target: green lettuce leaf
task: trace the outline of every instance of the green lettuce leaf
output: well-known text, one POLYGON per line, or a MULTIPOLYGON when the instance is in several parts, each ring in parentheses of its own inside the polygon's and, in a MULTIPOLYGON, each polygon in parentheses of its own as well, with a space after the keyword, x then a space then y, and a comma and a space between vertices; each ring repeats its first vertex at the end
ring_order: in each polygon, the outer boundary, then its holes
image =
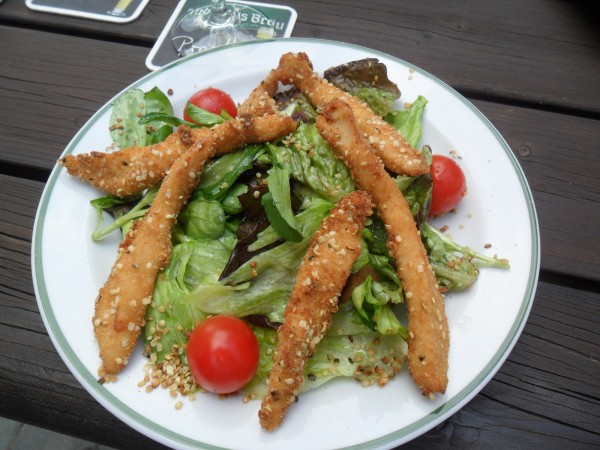
POLYGON ((210 163, 203 171, 201 175, 199 185, 191 198, 202 197, 209 200, 221 200, 225 197, 240 175, 253 167, 254 161, 267 150, 264 145, 251 145, 241 149, 224 155, 210 163))
POLYGON ((292 208, 292 204, 290 186, 290 169, 279 157, 279 153, 274 145, 266 144, 273 159, 273 165, 267 172, 267 183, 269 191, 262 197, 261 202, 264 208, 270 223, 282 238, 288 241, 297 242, 302 241, 302 235, 298 228, 292 208))
POLYGON ((392 309, 392 304, 403 303, 404 299, 400 290, 395 284, 375 281, 368 275, 364 282, 355 288, 351 295, 352 301, 360 317, 367 326, 372 330, 385 335, 396 334, 400 334, 405 340, 408 336, 408 331, 400 322, 392 309))
MULTIPOLYGON (((150 113, 173 114, 173 107, 165 93, 161 91, 158 87, 155 87, 144 94, 145 106, 146 114, 150 113)), ((146 134, 145 145, 149 145, 163 141, 166 137, 172 133, 174 127, 167 125, 165 125, 160 122, 145 122, 146 134)))
POLYGON ((488 256, 475 252, 468 247, 457 244, 426 221, 421 226, 421 236, 429 258, 430 263, 440 285, 448 290, 462 290, 471 286, 477 279, 480 267, 510 268, 507 260, 488 256))
POLYGON ((121 229, 123 236, 128 232, 134 220, 144 215, 154 200, 161 184, 157 184, 151 188, 142 196, 138 196, 122 198, 109 195, 92 200, 90 203, 97 213, 97 220, 95 228, 92 234, 92 239, 99 242, 115 230, 121 229), (111 209, 115 220, 104 227, 104 220, 103 211, 111 209), (128 206, 122 209, 116 209, 118 205, 128 206), (133 207, 129 208, 130 204, 137 200, 137 202, 133 207))
POLYGON ((222 123, 227 120, 228 116, 224 117, 222 115, 218 115, 205 110, 195 105, 190 102, 188 102, 185 108, 185 112, 191 120, 197 123, 202 125, 211 126, 222 123))
POLYGON ((135 89, 127 91, 113 102, 113 106, 110 119, 110 131, 113 142, 120 148, 125 148, 133 146, 140 146, 145 144, 146 136, 146 126, 139 124, 139 118, 146 114, 144 96, 143 90, 135 89))
POLYGON ((284 140, 278 145, 270 146, 272 152, 276 152, 278 160, 289 167, 291 178, 301 183, 322 197, 330 201, 335 202, 355 189, 354 185, 349 171, 343 162, 337 159, 326 141, 321 137, 315 125, 301 123, 289 140, 284 140))
POLYGON ((151 303, 147 309, 146 316, 146 324, 144 330, 147 347, 146 352, 150 354, 155 361, 162 361, 165 355, 171 352, 174 345, 181 347, 187 343, 187 334, 206 317, 205 313, 195 305, 180 301, 198 286, 208 283, 215 283, 224 267, 231 251, 231 242, 226 239, 220 240, 204 240, 190 240, 174 246, 168 267, 158 275, 151 303))
POLYGON ((360 87, 352 94, 357 97, 369 106, 371 110, 378 115, 383 117, 392 112, 392 106, 395 100, 396 100, 400 97, 392 92, 370 86, 360 87))
POLYGON ((285 115, 291 116, 294 120, 309 123, 314 123, 318 115, 317 111, 313 107, 308 99, 301 91, 296 88, 292 88, 276 94, 274 99, 280 111, 285 115))
POLYGON ((178 217, 178 222, 183 232, 189 237, 193 239, 215 239, 221 236, 225 230, 225 213, 223 208, 219 202, 215 201, 201 199, 197 199, 188 203, 181 212, 178 217))
POLYGON ((315 204, 297 216, 300 231, 303 237, 302 242, 285 242, 255 256, 219 282, 202 284, 187 295, 181 302, 195 305, 203 311, 214 314, 227 313, 241 317, 254 314, 264 315, 274 322, 282 322, 283 312, 292 289, 299 266, 313 235, 320 225, 321 221, 328 213, 333 205, 329 203, 324 202, 315 204))
POLYGON ((224 212, 229 215, 233 215, 241 213, 243 209, 242 205, 238 197, 248 191, 248 185, 241 183, 235 183, 230 189, 226 195, 221 202, 224 212))
POLYGON ((173 114, 173 108, 167 96, 159 88, 155 87, 146 93, 138 89, 132 89, 127 91, 113 102, 113 106, 110 118, 110 131, 113 142, 121 149, 133 146, 142 146, 157 142, 172 133, 172 127, 162 128, 162 122, 156 121, 145 121, 141 124, 140 119, 148 114, 173 114))
MULTIPOLYGON (((314 233, 321 221, 333 207, 334 204, 325 200, 316 197, 312 197, 311 201, 307 204, 305 209, 295 216, 295 220, 299 230, 303 237, 307 237, 311 231, 314 233)), ((252 252, 259 250, 279 240, 280 236, 274 227, 270 226, 258 234, 256 241, 249 245, 248 250, 252 252)))
MULTIPOLYGON (((352 378, 366 385, 374 384, 382 385, 399 373, 407 355, 407 344, 404 338, 398 334, 390 335, 382 335, 367 328, 357 316, 351 303, 344 303, 333 317, 331 328, 316 348, 315 352, 305 365, 302 392, 314 389, 335 378, 341 377, 352 378)), ((259 343, 261 356, 257 373, 244 389, 246 393, 261 397, 266 393, 266 382, 273 363, 272 359, 278 340, 276 331, 271 329, 254 328, 259 343)))
POLYGON ((271 270, 264 272, 257 276, 251 281, 231 286, 218 282, 201 284, 180 302, 184 304, 191 305, 208 314, 227 314, 242 317, 253 315, 263 315, 273 322, 283 322, 283 313, 291 292, 295 278, 295 271, 273 268, 271 270))
POLYGON ((406 109, 392 112, 385 116, 385 120, 398 130, 398 131, 412 147, 417 148, 422 136, 422 118, 427 101, 426 97, 420 96, 406 109))
POLYGON ((397 85, 390 80, 387 75, 387 67, 374 58, 361 59, 363 60, 354 61, 331 68, 325 71, 324 78, 339 88, 357 97, 364 102, 378 115, 383 116, 391 112, 393 102, 400 97, 400 91, 397 85))

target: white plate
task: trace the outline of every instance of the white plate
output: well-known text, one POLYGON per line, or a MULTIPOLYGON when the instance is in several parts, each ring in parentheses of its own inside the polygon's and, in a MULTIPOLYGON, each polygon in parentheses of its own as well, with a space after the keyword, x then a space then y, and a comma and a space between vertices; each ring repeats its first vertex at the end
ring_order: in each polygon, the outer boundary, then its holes
MULTIPOLYGON (((532 196, 524 176, 507 143, 483 115, 465 99, 437 78, 395 57, 361 47, 336 42, 307 39, 289 39, 241 44, 193 56, 150 74, 130 86, 147 90, 156 87, 175 90, 171 98, 176 111, 182 111, 186 99, 196 90, 208 86, 222 88, 240 103, 287 51, 306 51, 318 72, 334 65, 366 57, 376 57, 387 65, 390 78, 398 83, 405 103, 423 94, 429 101, 425 112, 423 142, 431 145, 435 153, 446 154, 456 150, 467 179, 469 192, 455 214, 439 220, 456 240, 477 250, 510 258, 511 270, 482 269, 478 282, 467 292, 447 295, 447 310, 451 333, 449 381, 447 393, 433 401, 422 397, 405 370, 384 388, 364 388, 354 380, 336 381, 303 395, 291 409, 282 426, 275 433, 262 431, 257 421, 258 400, 244 405, 240 396, 222 400, 208 394, 199 394, 194 402, 184 399, 183 409, 175 411, 175 402, 162 388, 148 395, 137 384, 143 377, 144 357, 139 349, 116 383, 98 385, 96 372, 100 362, 91 322, 95 297, 106 278, 116 255, 118 235, 98 245, 90 237, 96 216, 88 202, 99 193, 55 167, 43 194, 34 227, 32 262, 36 296, 47 330, 63 360, 85 388, 107 409, 138 431, 166 445, 181 448, 238 448, 285 449, 366 448, 390 448, 421 435, 460 409, 486 385, 507 357, 525 324, 533 300, 539 268, 539 232, 532 196), (486 242, 493 245, 488 251, 483 248, 486 242)), ((90 119, 65 150, 65 154, 101 150, 110 144, 109 125, 110 105, 106 104, 90 119)))

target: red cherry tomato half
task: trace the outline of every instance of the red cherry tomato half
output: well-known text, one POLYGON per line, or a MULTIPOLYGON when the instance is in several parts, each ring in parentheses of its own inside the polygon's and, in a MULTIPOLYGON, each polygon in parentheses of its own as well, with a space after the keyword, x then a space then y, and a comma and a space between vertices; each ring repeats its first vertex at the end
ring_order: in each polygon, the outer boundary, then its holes
POLYGON ((195 328, 188 342, 187 351, 188 364, 195 381, 208 391, 219 394, 227 394, 237 391, 250 381, 256 372, 259 361, 259 346, 256 338, 250 327, 242 320, 233 316, 219 315, 208 318, 195 328))
MULTIPOLYGON (((223 109, 232 117, 237 117, 237 107, 230 95, 221 90, 210 87, 199 91, 192 95, 188 101, 198 107, 215 114, 220 115, 223 109)), ((193 122, 189 117, 184 110, 184 120, 193 122)))
POLYGON ((433 187, 430 214, 436 216, 444 214, 454 209, 460 202, 463 197, 466 193, 466 180, 463 171, 454 160, 445 156, 437 155, 433 155, 431 167, 431 173, 433 180, 433 187))

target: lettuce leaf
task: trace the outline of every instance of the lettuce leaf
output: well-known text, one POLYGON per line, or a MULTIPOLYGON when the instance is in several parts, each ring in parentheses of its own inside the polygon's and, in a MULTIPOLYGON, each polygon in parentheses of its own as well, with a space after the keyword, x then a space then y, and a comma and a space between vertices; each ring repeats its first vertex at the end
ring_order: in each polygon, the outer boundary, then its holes
MULTIPOLYGON (((317 346, 315 352, 305 365, 302 392, 314 389, 335 378, 352 378, 366 385, 375 384, 383 385, 400 371, 407 354, 407 344, 404 338, 398 334, 390 335, 382 335, 367 328, 358 317, 351 303, 344 303, 333 317, 331 329, 317 346)), ((266 382, 273 363, 272 359, 278 340, 276 331, 272 329, 254 328, 260 348, 261 355, 258 370, 255 376, 244 388, 245 393, 261 397, 266 393, 266 382)))
POLYGON ((427 99, 423 96, 419 96, 407 109, 391 112, 385 116, 385 120, 393 126, 404 138, 412 147, 417 148, 422 136, 422 119, 425 107, 427 103, 427 99))
POLYGON ((162 361, 165 355, 171 352, 175 344, 182 348, 187 342, 187 334, 206 317, 205 313, 195 305, 185 303, 181 301, 191 291, 198 286, 207 283, 214 283, 225 265, 231 251, 232 241, 231 236, 227 236, 219 240, 213 239, 190 240, 174 246, 168 267, 158 275, 151 303, 147 309, 146 315, 145 338, 147 346, 146 351, 149 355, 156 354, 152 357, 154 361, 162 361))
POLYGON ((178 222, 183 232, 192 239, 215 239, 221 236, 225 230, 225 213, 223 208, 219 202, 201 199, 197 199, 188 203, 183 209, 178 217, 178 222))
POLYGON ((124 237, 136 219, 143 216, 149 208, 150 205, 154 200, 160 186, 160 183, 147 190, 143 196, 136 196, 121 198, 109 195, 91 200, 90 203, 97 213, 97 220, 95 228, 92 234, 93 241, 99 241, 103 239, 115 230, 120 228, 124 237), (104 226, 104 218, 103 211, 107 210, 115 219, 108 225, 104 226))
POLYGON ((198 187, 191 198, 197 198, 201 196, 209 200, 222 200, 227 194, 230 189, 244 172, 252 168, 255 160, 266 151, 265 145, 251 145, 231 153, 226 154, 213 161, 203 170, 198 187))
POLYGON ((279 153, 274 145, 268 144, 267 145, 273 159, 273 165, 267 172, 267 178, 268 192, 262 196, 261 201, 270 223, 280 236, 288 241, 297 242, 302 241, 302 235, 298 228, 292 208, 292 203, 290 185, 290 168, 279 157, 279 153))
POLYGON ((292 289, 299 266, 313 235, 333 205, 329 203, 323 202, 315 204, 296 217, 303 238, 301 242, 285 242, 261 253, 246 262, 224 279, 210 283, 204 283, 198 286, 180 301, 197 307, 204 312, 215 314, 226 313, 242 317, 249 315, 265 315, 273 322, 282 322, 284 308, 292 289))
POLYGON ((368 58, 351 62, 326 70, 324 74, 324 78, 339 88, 355 96, 364 102, 377 114, 383 117, 391 112, 392 105, 396 99, 400 98, 401 93, 397 85, 390 80, 387 75, 387 67, 374 58, 368 58))
POLYGON ((364 282, 355 288, 351 295, 352 301, 360 317, 367 326, 372 330, 385 335, 400 334, 404 339, 408 339, 408 331, 399 321, 392 309, 392 305, 404 302, 401 289, 392 283, 374 281, 371 276, 367 276, 364 282))
POLYGON ((421 237, 427 252, 430 263, 440 285, 447 290, 462 290, 471 286, 477 279, 480 267, 486 267, 509 268, 509 260, 486 256, 474 251, 468 247, 457 244, 430 224, 426 222, 421 225, 421 237))
POLYGON ((315 125, 301 123, 290 139, 281 141, 280 145, 270 145, 271 151, 277 153, 278 160, 289 168, 291 177, 313 191, 320 196, 330 201, 335 202, 355 189, 350 173, 345 164, 336 158, 328 144, 320 135, 315 125))
POLYGON ((173 108, 167 96, 159 88, 155 87, 146 93, 138 89, 132 89, 127 91, 113 102, 113 106, 110 118, 110 131, 113 142, 121 149, 133 146, 149 145, 170 134, 173 129, 162 129, 162 122, 155 121, 140 123, 140 118, 149 113, 173 114, 173 108), (156 136, 156 132, 160 134, 160 138, 156 136))
POLYGON ((285 115, 291 116, 294 120, 309 123, 313 123, 319 115, 308 99, 301 91, 296 88, 290 88, 275 95, 274 99, 280 111, 285 115))

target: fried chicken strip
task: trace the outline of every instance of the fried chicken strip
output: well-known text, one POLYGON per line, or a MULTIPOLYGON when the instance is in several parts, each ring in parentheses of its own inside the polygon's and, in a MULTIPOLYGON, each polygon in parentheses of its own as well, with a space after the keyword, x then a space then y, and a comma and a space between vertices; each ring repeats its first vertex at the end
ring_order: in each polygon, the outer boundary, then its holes
POLYGON ((265 116, 260 118, 244 120, 231 120, 212 128, 209 136, 195 144, 174 163, 163 181, 155 199, 145 216, 136 222, 120 246, 117 259, 104 286, 100 290, 97 298, 93 323, 102 361, 101 375, 116 375, 127 363, 144 323, 145 310, 151 300, 157 275, 168 263, 171 251, 171 232, 177 216, 197 185, 200 172, 205 162, 213 156, 248 144, 274 140, 290 133, 296 125, 291 119, 277 116, 265 116))
POLYGON ((275 100, 273 98, 277 91, 279 83, 277 73, 275 70, 271 70, 267 76, 251 93, 240 107, 238 111, 240 115, 244 115, 261 116, 267 114, 276 114, 278 110, 275 100))
POLYGON ((332 101, 323 111, 317 122, 317 128, 334 149, 335 153, 345 161, 358 188, 367 191, 372 197, 379 214, 385 224, 389 237, 388 246, 393 256, 405 291, 408 311, 408 354, 409 370, 413 379, 425 396, 432 397, 435 392, 444 393, 448 382, 447 374, 448 366, 449 334, 443 295, 439 292, 436 279, 431 268, 412 215, 402 194, 377 157, 373 154, 358 125, 349 106, 341 101, 332 101))
POLYGON ((104 192, 120 197, 138 194, 162 180, 175 160, 187 151, 195 143, 210 135, 210 129, 203 128, 193 129, 186 126, 181 126, 161 143, 149 146, 134 146, 108 153, 95 151, 89 153, 74 155, 67 155, 59 160, 59 164, 65 167, 70 175, 74 176, 104 192))
POLYGON ((361 248, 361 234, 365 219, 372 211, 370 196, 362 191, 355 191, 340 200, 329 216, 323 220, 320 228, 313 237, 301 265, 289 300, 284 312, 284 320, 278 331, 279 340, 273 360, 273 366, 269 376, 267 393, 263 400, 259 413, 260 425, 267 430, 273 430, 280 425, 289 407, 300 390, 303 383, 303 368, 330 326, 332 317, 338 308, 338 299, 351 271, 352 266, 360 254, 361 248))
MULTIPOLYGON (((70 175, 74 176, 104 192, 120 197, 135 195, 140 193, 162 180, 173 163, 195 143, 207 138, 212 130, 208 128, 192 128, 182 125, 162 142, 148 146, 134 146, 108 153, 95 151, 89 153, 76 155, 67 155, 59 160, 59 164, 65 167, 70 175)), ((279 83, 273 70, 255 89, 238 110, 240 121, 252 118, 264 117, 265 124, 256 123, 264 127, 274 120, 273 115, 277 113, 277 108, 273 99, 279 83)), ((231 151, 229 147, 224 146, 217 150, 221 153, 231 151)))
POLYGON ((280 81, 285 84, 292 84, 302 92, 317 109, 322 109, 330 102, 337 99, 343 100, 351 107, 361 132, 368 136, 368 142, 372 150, 383 162, 390 171, 400 174, 414 176, 421 175, 429 172, 429 168, 423 156, 412 147, 395 129, 376 114, 365 104, 355 97, 332 85, 317 75, 313 70, 311 62, 305 53, 287 53, 281 57, 279 65, 276 70, 280 81))

